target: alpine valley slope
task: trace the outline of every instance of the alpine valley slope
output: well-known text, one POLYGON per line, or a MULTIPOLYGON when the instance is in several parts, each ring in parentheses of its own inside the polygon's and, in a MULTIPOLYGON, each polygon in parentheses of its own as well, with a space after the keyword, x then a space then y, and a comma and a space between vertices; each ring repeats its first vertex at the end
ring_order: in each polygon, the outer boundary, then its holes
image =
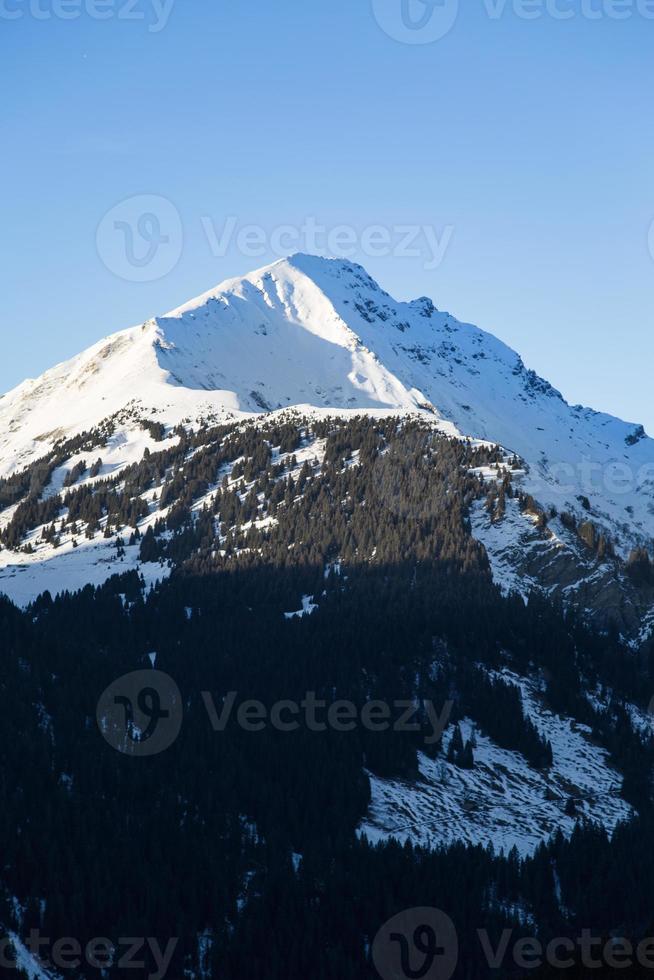
MULTIPOLYGON (((636 545, 650 547, 654 534, 654 443, 639 426, 567 402, 551 385, 526 368, 518 354, 488 333, 437 310, 427 297, 407 303, 395 301, 358 264, 299 254, 221 285, 166 315, 108 337, 76 357, 21 385, 0 398, 0 477, 6 477, 46 454, 56 443, 93 428, 110 417, 119 417, 109 456, 103 453, 103 476, 139 459, 149 443, 141 427, 120 420, 120 413, 129 408, 169 429, 179 424, 198 425, 257 417, 295 407, 324 414, 420 414, 445 433, 498 443, 525 463, 520 488, 547 511, 570 514, 580 521, 591 518, 597 533, 606 534, 624 559, 636 545)), ((522 539, 534 522, 509 519, 505 536, 479 513, 474 526, 504 580, 508 561, 515 567, 532 544, 522 539)), ((578 539, 565 540, 566 529, 556 523, 536 564, 550 564, 550 551, 576 551, 578 539)), ((24 559, 3 558, 0 587, 20 600, 28 598, 6 586, 5 580, 24 559)), ((61 488, 65 473, 53 480, 52 493, 61 488)), ((594 563, 585 578, 597 579, 594 563)), ((523 569, 523 578, 530 581, 533 569, 523 569)), ((0 512, 0 529, 8 517, 0 512)), ((68 556, 80 568, 79 556, 68 556)))

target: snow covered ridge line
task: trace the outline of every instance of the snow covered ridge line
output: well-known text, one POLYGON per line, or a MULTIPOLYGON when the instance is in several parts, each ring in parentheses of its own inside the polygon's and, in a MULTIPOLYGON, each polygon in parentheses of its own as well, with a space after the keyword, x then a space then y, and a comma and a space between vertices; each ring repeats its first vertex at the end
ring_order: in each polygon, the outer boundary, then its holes
MULTIPOLYGON (((332 730, 339 733, 351 733, 361 728, 374 733, 392 732, 422 737, 425 746, 432 748, 441 740, 452 713, 453 702, 449 701, 438 707, 430 700, 369 701, 359 705, 345 698, 330 702, 309 690, 302 699, 279 699, 269 706, 254 698, 240 699, 237 691, 231 691, 218 699, 209 691, 201 691, 197 707, 201 703, 214 733, 224 733, 232 723, 247 733, 259 733, 269 728, 288 734, 304 731, 319 734, 332 730)), ((184 707, 178 685, 167 673, 153 669, 135 671, 118 678, 102 694, 98 702, 96 714, 99 731, 106 742, 119 752, 134 757, 148 757, 163 752, 174 744, 182 728, 184 707)))
POLYGON ((0 474, 8 475, 47 452, 55 442, 90 430, 137 399, 141 411, 171 430, 186 420, 238 421, 301 406, 339 416, 349 413, 422 413, 446 433, 501 445, 525 461, 523 487, 545 508, 553 506, 582 517, 586 500, 604 529, 613 535, 625 556, 635 544, 649 546, 654 536, 654 444, 641 427, 566 402, 551 385, 526 368, 518 354, 487 333, 437 309, 428 298, 398 303, 355 263, 297 254, 242 277, 231 279, 165 315, 116 334, 0 398, 0 474))

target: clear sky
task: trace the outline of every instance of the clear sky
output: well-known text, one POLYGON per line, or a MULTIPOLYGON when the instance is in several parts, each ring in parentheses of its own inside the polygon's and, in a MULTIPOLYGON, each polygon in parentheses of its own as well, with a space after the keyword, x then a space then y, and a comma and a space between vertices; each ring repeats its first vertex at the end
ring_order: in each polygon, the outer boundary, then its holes
POLYGON ((38 373, 106 335, 178 305, 222 280, 265 264, 284 250, 347 251, 399 299, 430 294, 438 307, 488 329, 520 351, 526 363, 559 387, 567 398, 644 423, 654 435, 651 374, 654 361, 654 265, 647 238, 654 215, 654 128, 652 124, 654 2, 647 0, 460 0, 394 0, 0 0, 0 73, 2 77, 2 331, 0 391, 38 373), (405 227, 414 228, 407 255, 405 227))

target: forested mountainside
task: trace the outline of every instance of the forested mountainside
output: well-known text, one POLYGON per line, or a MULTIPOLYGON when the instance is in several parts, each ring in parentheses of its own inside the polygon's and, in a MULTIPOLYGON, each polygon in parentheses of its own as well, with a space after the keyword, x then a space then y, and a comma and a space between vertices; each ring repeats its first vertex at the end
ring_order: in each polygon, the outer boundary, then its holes
MULTIPOLYGON (((257 561, 259 541, 268 558, 280 540, 297 548, 290 527, 277 528, 277 504, 308 483, 303 546, 326 547, 325 536, 333 533, 323 514, 326 489, 336 477, 344 494, 361 473, 370 471, 370 487, 356 487, 351 512, 367 489, 388 512, 406 516, 400 535, 421 533, 410 521, 428 516, 435 503, 429 497, 430 480, 438 476, 444 449, 464 459, 475 448, 479 457, 467 476, 476 475, 479 492, 469 514, 474 540, 483 544, 495 579, 505 592, 516 591, 526 597, 533 589, 575 606, 602 628, 614 628, 636 648, 651 632, 654 579, 648 548, 636 545, 625 555, 585 500, 580 513, 544 506, 528 492, 527 462, 493 444, 446 435, 425 416, 356 415, 348 418, 288 411, 243 422, 180 424, 173 429, 131 407, 70 439, 57 441, 48 453, 0 480, 0 590, 24 607, 45 591, 56 593, 106 581, 113 573, 135 568, 148 584, 167 576, 173 566, 184 563, 203 571, 231 560, 246 536, 257 561), (362 434, 365 469, 350 473, 352 459, 337 476, 325 451, 327 433, 346 424, 362 434), (423 459, 421 483, 413 489, 414 499, 406 502, 402 479, 403 455, 411 463, 424 440, 432 446, 429 464, 423 459), (252 461, 245 463, 239 457, 249 453, 252 461)), ((371 507, 351 515, 361 541, 356 543, 360 560, 402 550, 395 526, 383 540, 375 539, 376 527, 366 526, 371 507)), ((470 485, 464 485, 464 504, 469 503, 470 485)), ((355 546, 347 535, 342 545, 347 550, 355 546)))
MULTIPOLYGON (((654 537, 654 444, 642 427, 566 402, 552 386, 526 367, 518 354, 489 334, 440 311, 426 297, 407 303, 393 299, 358 264, 298 254, 218 287, 162 317, 118 333, 0 397, 0 590, 24 608, 42 592, 100 584, 116 571, 107 542, 117 544, 113 531, 123 520, 146 532, 158 504, 159 483, 172 469, 177 483, 164 489, 169 499, 194 495, 180 484, 194 468, 186 454, 196 445, 204 462, 207 487, 217 479, 208 445, 220 428, 238 423, 282 427, 306 416, 320 422, 330 417, 420 420, 439 435, 503 447, 518 495, 496 511, 472 510, 473 536, 484 544, 497 583, 526 595, 535 588, 581 608, 605 628, 612 622, 636 648, 654 627, 654 582, 650 567, 654 537), (63 535, 51 526, 71 513, 76 517, 63 535), (152 476, 146 454, 154 455, 161 470, 152 476)), ((138 568, 149 584, 155 580, 156 564, 138 568)), ((127 541, 122 565, 132 560, 127 541)))
MULTIPOLYGON (((51 937, 155 936, 163 950, 173 940, 168 977, 286 980, 375 977, 373 940, 384 923, 403 909, 434 905, 451 916, 460 940, 455 978, 524 976, 510 957, 492 974, 475 933, 486 928, 496 946, 505 927, 518 936, 577 937, 581 930, 639 940, 652 932, 652 727, 648 708, 654 684, 651 643, 624 643, 619 622, 595 624, 543 588, 524 597, 497 585, 488 552, 474 534, 480 516, 492 532, 515 510, 544 541, 561 520, 597 566, 612 564, 637 601, 651 587, 647 556, 624 559, 605 542, 592 548, 575 518, 545 511, 520 485, 525 462, 496 445, 444 436, 423 419, 290 417, 175 430, 132 419, 152 441, 137 461, 112 476, 97 465, 112 434, 112 423, 65 443, 0 484, 3 552, 33 558, 40 547, 77 553, 93 546, 111 553, 110 578, 78 590, 52 589, 21 610, 5 598, 0 604, 3 710, 0 714, 2 893, 0 919, 22 957, 31 928, 51 937), (150 755, 138 751, 149 735, 130 722, 118 744, 105 694, 118 679, 137 670, 174 688, 175 737, 150 755), (328 711, 343 702, 353 707, 347 728, 328 711)), ((102 976, 127 978, 135 973, 117 959, 102 976)), ((146 698, 146 715, 163 720, 146 698)))

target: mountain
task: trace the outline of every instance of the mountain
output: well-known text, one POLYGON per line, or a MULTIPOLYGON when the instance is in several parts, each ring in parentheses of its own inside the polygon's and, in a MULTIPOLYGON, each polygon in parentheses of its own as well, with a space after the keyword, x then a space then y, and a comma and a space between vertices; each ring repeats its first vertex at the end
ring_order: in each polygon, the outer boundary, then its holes
POLYGON ((0 399, 0 686, 0 777, 7 788, 0 811, 0 923, 24 972, 44 980, 81 971, 54 971, 30 953, 33 930, 87 944, 95 937, 150 936, 148 975, 162 976, 160 951, 170 950, 169 975, 195 980, 374 978, 379 937, 402 909, 440 908, 454 921, 462 953, 456 977, 485 980, 490 970, 477 939, 483 923, 495 949, 513 928, 547 941, 578 936, 580 922, 605 939, 651 935, 654 741, 652 715, 654 592, 648 474, 653 444, 640 427, 571 406, 495 338, 436 310, 430 300, 397 303, 352 263, 297 256, 223 285, 164 317, 115 335, 0 399))
MULTIPOLYGON (((164 316, 113 335, 0 398, 0 476, 7 479, 61 445, 111 419, 112 429, 98 476, 116 475, 153 447, 143 420, 162 426, 169 433, 180 424, 200 427, 227 421, 241 421, 290 410, 345 416, 356 414, 419 416, 445 434, 497 443, 521 461, 516 477, 522 493, 533 498, 535 509, 526 517, 511 505, 501 528, 483 512, 474 513, 476 533, 486 546, 500 583, 526 593, 536 584, 554 592, 581 593, 588 609, 621 607, 621 627, 636 635, 650 613, 650 595, 631 596, 620 571, 596 565, 598 552, 626 562, 635 548, 649 547, 654 537, 654 444, 641 427, 567 402, 551 385, 526 368, 519 355, 491 335, 438 310, 427 297, 407 303, 395 301, 358 264, 299 254, 221 285, 164 316), (550 522, 548 535, 538 523, 539 513, 550 522)), ((0 587, 22 602, 60 577, 60 568, 49 568, 39 553, 40 573, 30 579, 16 570, 35 563, 35 557, 1 558, 0 587)), ((44 494, 61 491, 69 471, 82 461, 73 454, 54 471, 44 494)), ((64 579, 68 583, 96 578, 77 554, 70 557, 64 579)), ((0 530, 11 520, 12 511, 0 512, 0 530)))

